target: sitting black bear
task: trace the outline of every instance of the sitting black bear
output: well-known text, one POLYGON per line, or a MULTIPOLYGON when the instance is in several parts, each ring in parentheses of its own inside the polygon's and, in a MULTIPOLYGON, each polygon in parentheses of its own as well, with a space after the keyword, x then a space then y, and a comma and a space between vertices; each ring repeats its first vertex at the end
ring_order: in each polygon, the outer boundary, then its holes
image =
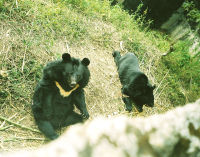
POLYGON ((155 86, 152 86, 149 82, 147 76, 142 72, 140 70, 137 57, 132 53, 128 53, 123 56, 120 55, 120 52, 114 50, 113 54, 114 60, 117 66, 119 75, 120 81, 122 85, 122 100, 124 101, 125 105, 125 109, 130 112, 132 109, 132 102, 134 102, 136 109, 140 112, 144 111, 142 110, 144 104, 145 104, 150 107, 154 107, 154 98, 153 91, 155 88, 155 86))
POLYGON ((40 131, 44 133, 47 138, 52 139, 56 139, 58 136, 54 130, 62 127, 71 125, 79 122, 83 122, 83 120, 89 118, 89 114, 86 107, 84 92, 83 88, 87 85, 90 77, 90 73, 88 67, 87 67, 90 63, 89 59, 85 58, 81 61, 78 59, 71 57, 69 53, 64 53, 61 60, 54 61, 47 64, 43 71, 43 76, 36 88, 33 98, 33 102, 32 109, 34 117, 40 131), (74 112, 74 104, 80 110, 81 114, 74 112))

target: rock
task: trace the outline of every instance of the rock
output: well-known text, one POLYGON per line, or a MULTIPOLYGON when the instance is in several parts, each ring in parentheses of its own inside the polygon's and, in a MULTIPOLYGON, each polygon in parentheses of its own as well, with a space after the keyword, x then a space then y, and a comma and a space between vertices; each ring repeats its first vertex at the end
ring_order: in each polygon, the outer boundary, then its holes
POLYGON ((172 43, 176 43, 178 40, 189 41, 191 42, 189 49, 189 53, 193 58, 199 51, 200 53, 200 37, 198 34, 200 28, 198 26, 194 31, 191 27, 187 20, 187 17, 185 17, 184 12, 185 11, 181 6, 177 11, 172 14, 172 15, 166 22, 162 24, 161 29, 165 31, 170 35, 172 39, 172 43))
POLYGON ((48 157, 103 157, 125 157, 129 156, 138 157, 174 157, 178 156, 183 157, 200 157, 200 99, 194 103, 188 104, 183 107, 179 107, 164 114, 155 115, 145 118, 137 118, 133 119, 123 116, 107 118, 100 117, 84 124, 78 124, 73 126, 64 134, 56 140, 34 151, 23 151, 12 153, 4 153, 0 154, 0 157, 39 157, 43 156, 48 157))

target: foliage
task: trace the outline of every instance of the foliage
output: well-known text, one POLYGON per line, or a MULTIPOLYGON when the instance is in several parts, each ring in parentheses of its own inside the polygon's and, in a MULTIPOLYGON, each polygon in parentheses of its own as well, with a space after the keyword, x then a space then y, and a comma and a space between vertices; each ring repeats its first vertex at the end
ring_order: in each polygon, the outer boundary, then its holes
MULTIPOLYGON (((174 100, 176 103, 174 104, 178 104, 180 101, 184 103, 186 102, 190 102, 194 101, 199 98, 200 94, 199 87, 200 89, 200 84, 199 79, 200 81, 200 74, 199 76, 200 70, 200 56, 198 53, 197 55, 192 57, 188 52, 189 52, 189 47, 190 43, 186 41, 178 41, 174 46, 174 51, 169 54, 165 57, 163 57, 163 62, 170 71, 171 79, 168 80, 171 82, 175 89, 178 87, 177 82, 180 84, 179 87, 179 91, 183 91, 181 93, 179 92, 180 97, 178 101, 174 100)), ((174 91, 177 91, 172 89, 171 95, 174 93, 178 94, 179 93, 174 91)))
POLYGON ((199 36, 200 34, 200 28, 199 30, 200 26, 200 2, 197 0, 187 0, 183 3, 183 7, 186 13, 187 19, 193 28, 198 28, 199 32, 199 36))

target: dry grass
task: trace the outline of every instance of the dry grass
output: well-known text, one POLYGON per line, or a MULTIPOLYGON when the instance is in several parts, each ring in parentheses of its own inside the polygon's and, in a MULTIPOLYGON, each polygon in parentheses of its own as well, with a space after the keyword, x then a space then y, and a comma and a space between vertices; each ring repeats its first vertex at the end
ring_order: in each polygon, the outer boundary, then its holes
MULTIPOLYGON (((34 89, 38 80, 35 73, 39 73, 41 77, 41 70, 40 65, 45 65, 48 61, 53 60, 65 52, 70 52, 72 56, 80 58, 88 57, 91 61, 89 68, 91 72, 91 78, 89 83, 85 90, 86 94, 86 101, 88 105, 88 109, 90 114, 90 120, 100 115, 107 117, 114 116, 121 114, 125 114, 132 117, 141 116, 148 116, 154 114, 161 113, 171 109, 172 107, 166 99, 163 91, 167 85, 162 82, 157 81, 154 76, 156 73, 156 65, 160 58, 159 51, 155 48, 154 54, 145 54, 140 61, 141 67, 148 76, 153 84, 158 85, 155 94, 155 106, 153 109, 144 107, 144 111, 142 113, 138 113, 134 108, 130 114, 124 110, 124 105, 121 99, 121 87, 118 76, 116 67, 112 55, 113 49, 120 50, 120 42, 123 43, 122 35, 109 23, 106 23, 100 20, 90 19, 84 18, 88 32, 88 37, 73 43, 66 38, 56 40, 53 45, 49 53, 41 43, 41 45, 33 44, 30 48, 23 45, 23 39, 33 39, 32 31, 24 28, 22 36, 16 34, 18 28, 9 23, 0 23, 0 69, 7 72, 8 76, 0 76, 0 88, 1 94, 0 103, 0 116, 4 117, 11 121, 30 128, 37 129, 37 127, 34 122, 30 107, 32 97, 34 89), (66 48, 66 43, 68 43, 69 49, 66 48), (33 64, 32 68, 29 64, 33 64)), ((29 149, 33 149, 42 145, 47 142, 42 134, 33 132, 15 125, 11 124, 4 120, 0 119, 0 151, 11 151, 23 148, 29 149)), ((124 45, 122 53, 126 53, 127 51, 124 45)), ((139 51, 135 53, 139 56, 139 51)), ((41 41, 45 40, 45 36, 41 41)), ((151 44, 148 43, 147 46, 151 44)))

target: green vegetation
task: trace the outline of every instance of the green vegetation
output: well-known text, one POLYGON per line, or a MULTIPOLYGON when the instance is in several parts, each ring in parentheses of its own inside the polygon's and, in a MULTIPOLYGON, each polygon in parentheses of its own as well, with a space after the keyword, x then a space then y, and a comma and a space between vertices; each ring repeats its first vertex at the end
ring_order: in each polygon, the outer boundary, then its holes
POLYGON ((200 74, 199 76, 200 70, 200 55, 198 52, 195 56, 191 56, 188 52, 189 52, 189 47, 190 43, 186 41, 178 41, 174 46, 174 50, 165 57, 164 56, 162 60, 166 67, 169 69, 171 77, 170 77, 169 81, 171 84, 171 92, 169 92, 170 97, 169 97, 172 102, 174 102, 175 106, 181 103, 182 104, 187 103, 185 102, 190 102, 194 101, 199 98, 200 94, 200 84, 199 79, 200 81, 200 74))
POLYGON ((195 0, 191 1, 187 0, 183 3, 183 7, 186 13, 187 19, 192 26, 194 28, 198 28, 199 34, 200 36, 200 2, 197 0, 195 0))
MULTIPOLYGON (((68 51, 74 55, 82 58, 86 56, 91 60, 90 71, 91 69, 91 80, 86 91, 86 95, 89 112, 92 119, 98 115, 108 116, 114 113, 123 114, 130 116, 146 116, 167 111, 178 105, 183 105, 188 102, 194 101, 200 96, 199 87, 199 56, 189 57, 187 43, 179 41, 174 47, 174 51, 166 56, 162 56, 170 47, 168 36, 156 31, 151 31, 143 27, 144 18, 136 15, 130 15, 118 6, 110 6, 109 0, 0 0, 0 103, 0 115, 14 121, 33 128, 36 127, 32 118, 30 106, 34 89, 41 76, 43 67, 47 62, 55 59, 60 58, 61 54, 68 51), (156 101, 154 109, 145 108, 143 113, 137 113, 135 109, 130 113, 125 112, 123 106, 120 96, 120 85, 117 74, 115 65, 113 61, 112 54, 113 49, 121 50, 123 53, 130 51, 136 53, 140 61, 142 70, 148 75, 153 84, 158 85, 155 94, 156 101), (67 44, 69 48, 65 48, 67 44)), ((4 148, 10 150, 16 147, 38 147, 42 142, 24 141, 19 141, 14 144, 11 140, 5 144, 1 141, 4 148)), ((1 136, 8 141, 13 138, 13 131, 17 131, 18 135, 38 137, 40 135, 17 129, 11 128, 9 131, 1 132, 1 136)))
MULTIPOLYGON (((173 102, 175 107, 179 104, 185 104, 185 103, 194 101, 200 97, 200 74, 199 76, 200 70, 200 52, 196 52, 195 56, 194 54, 189 54, 189 48, 193 44, 186 40, 184 41, 178 41, 173 47, 173 51, 167 55, 168 56, 162 58, 162 63, 169 69, 170 77, 168 81, 170 82, 171 86, 169 89, 169 99, 173 102)), ((192 29, 196 30, 197 34, 200 35, 200 2, 197 0, 186 0, 183 4, 183 8, 185 11, 185 15, 186 13, 187 20, 192 28, 192 29)))

